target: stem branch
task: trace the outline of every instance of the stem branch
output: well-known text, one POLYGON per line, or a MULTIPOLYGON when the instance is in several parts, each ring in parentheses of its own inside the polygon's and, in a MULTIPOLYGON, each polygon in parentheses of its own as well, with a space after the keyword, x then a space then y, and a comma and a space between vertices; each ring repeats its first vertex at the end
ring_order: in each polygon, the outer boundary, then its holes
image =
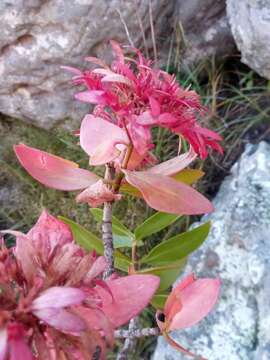
MULTIPOLYGON (((105 201, 103 210, 102 229, 102 238, 104 246, 104 256, 107 262, 107 268, 103 276, 104 279, 108 278, 114 271, 114 249, 113 245, 112 222, 112 202, 106 202, 105 201)), ((105 177, 105 181, 111 181, 113 177, 113 168, 108 164, 106 167, 105 177)))

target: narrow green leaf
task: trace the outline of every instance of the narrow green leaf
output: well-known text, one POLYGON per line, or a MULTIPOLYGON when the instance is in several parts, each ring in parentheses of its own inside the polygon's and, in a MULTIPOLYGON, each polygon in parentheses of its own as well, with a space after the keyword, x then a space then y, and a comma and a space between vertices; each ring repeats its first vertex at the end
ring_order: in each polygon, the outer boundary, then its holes
POLYGON ((130 237, 124 236, 113 234, 113 238, 114 248, 117 249, 115 248, 130 247, 128 248, 132 247, 132 239, 131 241, 130 237))
MULTIPOLYGON (((133 241, 134 237, 134 234, 123 224, 122 224, 120 220, 118 220, 114 215, 112 218, 112 225, 113 233, 117 235, 124 236, 126 236, 132 239, 133 241)), ((103 210, 98 208, 91 208, 90 211, 94 217, 96 221, 100 223, 102 222, 103 210)))
POLYGON ((60 216, 58 218, 69 226, 72 232, 75 242, 81 246, 83 248, 88 251, 94 250, 98 253, 96 254, 102 255, 103 253, 103 244, 101 239, 100 239, 95 235, 80 225, 73 221, 67 218, 60 216))
POLYGON ((167 293, 165 293, 155 294, 151 301, 151 305, 156 309, 158 310, 162 310, 164 307, 166 301, 169 294, 167 293))
POLYGON ((184 233, 175 236, 163 242, 155 247, 145 256, 141 259, 141 263, 145 263, 156 266, 168 264, 186 257, 200 246, 208 236, 210 229, 210 222, 208 222, 194 229, 184 233))
POLYGON ((158 291, 163 291, 167 289, 176 281, 180 274, 183 268, 186 263, 186 259, 182 259, 168 265, 164 266, 160 266, 144 269, 139 271, 139 273, 156 275, 160 277, 160 285, 158 291))
POLYGON ((158 232, 175 222, 175 221, 181 217, 180 215, 170 214, 162 212, 156 212, 156 213, 148 218, 141 224, 135 229, 135 234, 136 240, 139 240, 157 232, 158 232))
MULTIPOLYGON (((104 249, 103 245, 102 240, 82 226, 71 220, 65 217, 59 216, 58 218, 69 226, 72 232, 75 242, 87 251, 91 251, 95 250, 98 255, 103 255, 104 249)), ((115 265, 117 269, 127 272, 128 268, 131 264, 131 260, 126 256, 118 250, 114 250, 115 260, 115 265)))

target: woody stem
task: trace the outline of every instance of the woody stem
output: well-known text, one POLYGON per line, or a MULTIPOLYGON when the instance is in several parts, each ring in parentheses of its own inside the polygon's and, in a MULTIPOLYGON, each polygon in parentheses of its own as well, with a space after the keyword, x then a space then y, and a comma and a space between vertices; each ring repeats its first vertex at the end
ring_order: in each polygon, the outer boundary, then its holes
MULTIPOLYGON (((107 262, 107 267, 104 273, 103 278, 105 279, 109 277, 114 271, 114 249, 113 245, 112 222, 112 202, 105 202, 103 208, 102 231, 102 238, 104 246, 104 256, 107 262)), ((109 181, 113 180, 114 173, 114 169, 108 163, 106 166, 106 170, 104 179, 109 182, 109 181)))

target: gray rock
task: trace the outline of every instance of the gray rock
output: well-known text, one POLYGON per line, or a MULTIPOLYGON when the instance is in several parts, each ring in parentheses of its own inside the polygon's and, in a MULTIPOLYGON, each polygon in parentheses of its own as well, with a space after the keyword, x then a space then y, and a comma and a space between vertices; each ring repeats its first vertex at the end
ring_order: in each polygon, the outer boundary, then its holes
POLYGON ((185 48, 182 55, 183 59, 183 63, 189 65, 197 62, 203 59, 209 58, 214 55, 218 57, 231 54, 235 49, 235 44, 227 17, 226 10, 226 4, 225 0, 177 0, 178 17, 184 31, 182 42, 180 45, 181 47, 185 42, 185 48))
POLYGON ((241 52, 242 57, 242 61, 262 76, 270 79, 270 55, 269 57, 270 49, 270 0, 227 0, 227 12, 233 35, 235 39, 237 46, 241 52))
MULTIPOLYGON (((81 59, 90 54, 92 56, 104 54, 106 50, 108 40, 114 39, 127 44, 127 39, 124 28, 117 10, 121 13, 136 46, 142 45, 142 33, 138 24, 137 12, 141 18, 146 35, 150 33, 149 0, 134 0, 130 1, 112 0, 45 0, 0 0, 0 112, 29 122, 41 127, 49 129, 68 119, 67 125, 72 126, 70 119, 79 120, 89 107, 72 100, 73 89, 69 83, 70 75, 59 69, 61 65, 81 66, 85 65, 81 59)), ((173 13, 174 1, 158 0, 152 0, 152 10, 157 39, 161 35, 166 38, 166 29, 170 23, 167 18, 173 13)), ((151 41, 147 46, 151 47, 151 41)))
MULTIPOLYGON (((248 145, 240 160, 232 167, 232 175, 226 178, 219 191, 214 201, 216 210, 212 215, 204 217, 201 222, 212 219, 212 228, 210 236, 203 246, 190 257, 186 273, 195 271, 198 276, 210 277, 219 276, 222 280, 222 288, 221 297, 215 310, 198 325, 184 331, 174 333, 174 338, 181 344, 211 360, 270 360, 270 228, 270 145, 262 141, 259 145, 248 145)), ((161 337, 152 360, 163 360, 186 359, 169 346, 161 337)))

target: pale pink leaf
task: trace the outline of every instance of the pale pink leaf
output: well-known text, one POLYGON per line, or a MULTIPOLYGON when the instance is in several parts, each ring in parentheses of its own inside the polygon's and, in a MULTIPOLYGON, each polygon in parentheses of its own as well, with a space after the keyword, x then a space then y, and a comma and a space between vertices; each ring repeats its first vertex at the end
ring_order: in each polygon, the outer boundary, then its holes
POLYGON ((127 135, 125 131, 119 127, 101 118, 90 115, 86 115, 83 120, 81 125, 80 132, 80 142, 81 146, 87 154, 91 156, 98 155, 100 147, 104 144, 106 145, 106 149, 108 149, 108 158, 103 156, 103 161, 106 160, 112 161, 112 157, 117 156, 118 151, 115 147, 115 152, 112 153, 112 148, 118 143, 128 144, 129 140, 127 135))
POLYGON ((148 169, 147 171, 151 173, 164 175, 167 176, 171 176, 179 172, 185 168, 193 161, 196 159, 197 155, 193 149, 194 148, 190 147, 189 151, 185 153, 173 158, 154 166, 148 169))
POLYGON ((102 300, 102 310, 107 317, 116 328, 128 322, 132 318, 142 311, 148 304, 159 286, 160 281, 159 277, 151 275, 131 275, 129 276, 121 277, 117 279, 107 280, 106 282, 110 289, 113 296, 113 299, 110 293, 100 286, 96 288, 98 293, 102 300))
POLYGON ((78 168, 77 164, 46 152, 22 144, 14 146, 15 153, 21 164, 31 176, 43 184, 49 187, 61 190, 76 190, 83 189, 93 184, 100 179, 98 176, 86 170, 78 168))
POLYGON ((184 328, 189 327, 197 323, 205 317, 213 308, 217 301, 220 289, 220 279, 198 279, 188 284, 183 288, 179 290, 179 295, 182 305, 182 309, 174 317, 171 322, 169 326, 169 330, 183 329, 184 328))
POLYGON ((0 360, 4 360, 6 359, 7 349, 7 341, 8 337, 6 328, 2 328, 0 331, 0 360))
POLYGON ((74 95, 75 99, 76 99, 83 102, 94 104, 105 105, 106 103, 106 99, 104 96, 104 91, 96 90, 88 90, 90 91, 85 91, 77 93, 74 95))
POLYGON ((86 324, 84 320, 77 315, 69 311, 62 308, 51 308, 47 307, 49 308, 45 308, 33 310, 33 314, 41 320, 53 327, 61 331, 69 332, 75 334, 79 333, 86 330, 86 324))
POLYGON ((213 206, 204 196, 191 187, 183 183, 181 183, 169 177, 158 174, 153 174, 146 171, 139 172, 126 170, 123 170, 126 176, 127 182, 139 189, 148 205, 156 210, 174 214, 191 215, 209 213, 213 211, 213 206))
POLYGON ((124 84, 128 86, 133 86, 133 83, 126 77, 122 75, 118 74, 111 74, 103 77, 101 81, 104 82, 113 82, 120 83, 124 84))
POLYGON ((56 286, 47 289, 40 294, 32 303, 31 309, 35 310, 39 310, 49 308, 63 308, 67 306, 76 305, 80 304, 85 300, 86 296, 85 292, 77 288, 60 286, 56 286))

